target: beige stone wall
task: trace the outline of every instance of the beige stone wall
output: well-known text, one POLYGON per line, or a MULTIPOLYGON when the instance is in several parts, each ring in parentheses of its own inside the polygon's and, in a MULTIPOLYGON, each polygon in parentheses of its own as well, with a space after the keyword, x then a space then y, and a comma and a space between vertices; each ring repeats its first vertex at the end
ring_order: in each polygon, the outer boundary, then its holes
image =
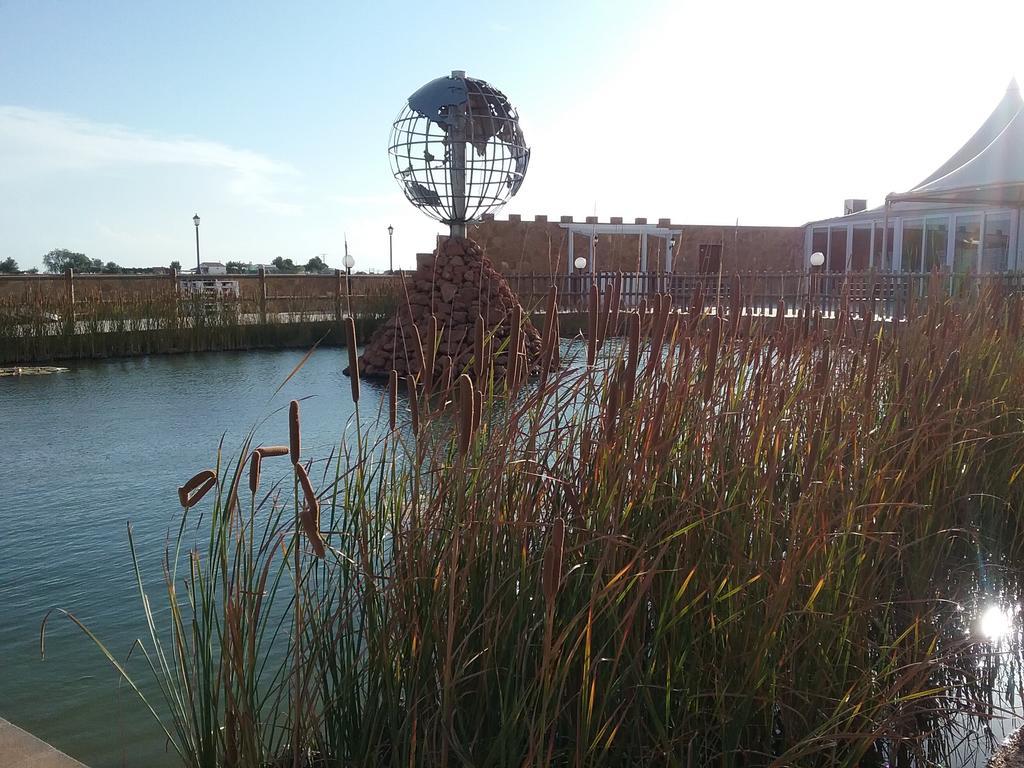
MULTIPOLYGON (((672 271, 676 273, 693 273, 699 270, 699 252, 701 244, 718 244, 722 246, 722 272, 792 271, 801 269, 804 234, 802 227, 682 225, 663 220, 650 222, 677 231, 672 271)), ((531 220, 521 219, 513 215, 506 219, 489 219, 470 227, 469 236, 478 242, 494 265, 506 275, 519 273, 566 274, 568 258, 568 230, 560 226, 560 221, 541 216, 531 220)), ((640 236, 600 234, 596 250, 598 270, 638 271, 640 266, 640 236)), ((661 238, 648 237, 648 271, 659 271, 664 268, 665 244, 661 238)), ((575 235, 575 254, 587 256, 589 252, 588 236, 575 235)), ((624 223, 615 219, 601 223, 624 223)))

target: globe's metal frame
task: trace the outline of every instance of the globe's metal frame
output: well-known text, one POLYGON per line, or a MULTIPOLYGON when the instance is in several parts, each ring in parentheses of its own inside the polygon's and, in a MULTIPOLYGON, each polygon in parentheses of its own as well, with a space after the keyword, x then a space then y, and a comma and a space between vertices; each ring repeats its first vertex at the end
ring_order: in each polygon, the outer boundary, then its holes
POLYGON ((465 72, 458 71, 429 82, 412 95, 394 122, 389 145, 389 155, 392 172, 410 202, 432 218, 449 225, 452 235, 464 237, 466 224, 498 209, 517 193, 524 179, 530 156, 517 113, 503 93, 484 81, 464 76, 465 72))

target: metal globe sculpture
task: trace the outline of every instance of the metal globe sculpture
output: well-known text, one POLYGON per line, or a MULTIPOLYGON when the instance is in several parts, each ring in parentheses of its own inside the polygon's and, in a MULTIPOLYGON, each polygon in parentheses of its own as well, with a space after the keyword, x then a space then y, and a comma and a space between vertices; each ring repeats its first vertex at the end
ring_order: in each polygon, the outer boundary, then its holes
POLYGON ((410 202, 432 218, 449 225, 453 236, 466 237, 466 224, 498 209, 519 191, 531 157, 516 111, 503 93, 484 81, 468 77, 461 71, 454 71, 451 76, 432 80, 413 93, 393 124, 389 147, 392 172, 410 202))

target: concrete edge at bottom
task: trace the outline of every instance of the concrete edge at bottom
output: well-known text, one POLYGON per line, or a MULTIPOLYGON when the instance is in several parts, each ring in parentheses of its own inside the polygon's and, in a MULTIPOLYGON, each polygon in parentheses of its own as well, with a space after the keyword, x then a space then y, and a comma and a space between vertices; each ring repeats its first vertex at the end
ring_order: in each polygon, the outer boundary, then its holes
POLYGON ((0 717, 0 764, 6 768, 87 768, 82 763, 68 756, 22 729, 0 717))

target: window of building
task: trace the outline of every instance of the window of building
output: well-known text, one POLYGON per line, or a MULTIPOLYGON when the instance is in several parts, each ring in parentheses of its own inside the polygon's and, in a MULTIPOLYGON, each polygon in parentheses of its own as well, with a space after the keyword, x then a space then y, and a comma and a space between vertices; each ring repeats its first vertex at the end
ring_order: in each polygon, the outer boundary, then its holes
POLYGON ((894 239, 895 231, 892 222, 888 226, 888 238, 883 237, 883 222, 876 222, 874 229, 874 260, 873 265, 875 269, 882 271, 890 270, 892 267, 892 258, 894 246, 894 239), (883 255, 883 248, 886 250, 883 255))
POLYGON ((871 227, 869 223, 866 227, 862 226, 854 226, 852 234, 852 248, 850 268, 853 272, 868 271, 871 253, 871 227))
POLYGON ((830 228, 830 247, 827 253, 827 260, 826 267, 828 272, 844 272, 846 268, 847 226, 838 226, 830 228))
POLYGON ((977 270, 980 250, 981 224, 981 215, 961 215, 956 217, 954 235, 953 270, 959 273, 972 272, 977 270))
POLYGON ((946 265, 946 260, 948 240, 948 217, 930 218, 926 220, 924 239, 924 257, 922 266, 923 271, 930 272, 936 269, 944 269, 946 265))
POLYGON ((903 224, 902 235, 901 270, 905 272, 922 272, 922 254, 924 241, 923 220, 905 220, 903 224))
POLYGON ((1001 212, 992 214, 987 214, 985 218, 984 241, 982 249, 980 271, 984 273, 1006 271, 1008 266, 1009 244, 1009 234, 1011 230, 1011 221, 1009 212, 1001 212))

